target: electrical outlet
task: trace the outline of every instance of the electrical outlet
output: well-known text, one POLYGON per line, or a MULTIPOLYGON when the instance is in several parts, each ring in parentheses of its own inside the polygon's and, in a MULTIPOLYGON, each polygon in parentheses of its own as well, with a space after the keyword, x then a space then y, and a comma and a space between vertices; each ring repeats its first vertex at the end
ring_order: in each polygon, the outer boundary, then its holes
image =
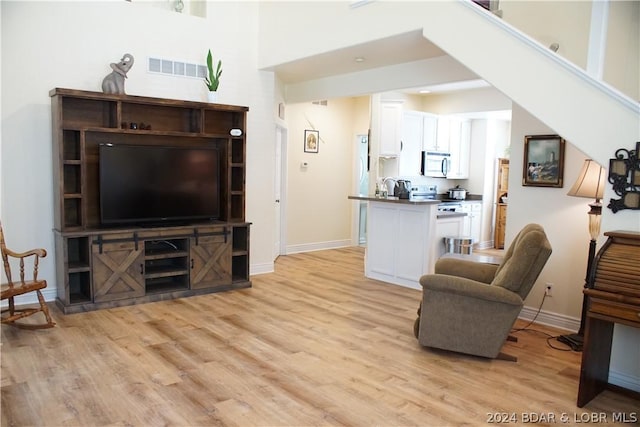
POLYGON ((549 297, 553 296, 552 295, 552 290, 553 284, 551 283, 547 283, 546 286, 545 291, 545 295, 549 297))

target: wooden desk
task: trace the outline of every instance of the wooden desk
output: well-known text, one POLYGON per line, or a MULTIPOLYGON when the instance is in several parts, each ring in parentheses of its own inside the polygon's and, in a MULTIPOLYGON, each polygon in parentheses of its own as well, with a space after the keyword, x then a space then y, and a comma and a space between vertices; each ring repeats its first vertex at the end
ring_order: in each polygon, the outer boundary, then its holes
POLYGON ((613 231, 604 233, 609 238, 597 255, 590 275, 589 286, 584 292, 588 298, 588 304, 577 406, 583 407, 605 389, 624 392, 640 399, 640 394, 608 383, 608 379, 614 324, 618 323, 640 328, 640 232, 613 231))

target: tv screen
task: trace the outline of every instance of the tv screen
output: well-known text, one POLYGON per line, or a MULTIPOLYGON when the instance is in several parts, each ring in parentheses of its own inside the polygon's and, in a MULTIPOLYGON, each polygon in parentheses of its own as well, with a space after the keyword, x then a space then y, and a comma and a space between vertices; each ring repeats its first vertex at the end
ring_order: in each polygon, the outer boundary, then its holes
POLYGON ((219 160, 218 151, 213 148, 202 148, 165 146, 108 144, 101 144, 99 149, 100 203, 101 222, 104 224, 143 223, 155 223, 173 221, 215 219, 219 217, 219 201, 220 197, 219 178, 219 160))

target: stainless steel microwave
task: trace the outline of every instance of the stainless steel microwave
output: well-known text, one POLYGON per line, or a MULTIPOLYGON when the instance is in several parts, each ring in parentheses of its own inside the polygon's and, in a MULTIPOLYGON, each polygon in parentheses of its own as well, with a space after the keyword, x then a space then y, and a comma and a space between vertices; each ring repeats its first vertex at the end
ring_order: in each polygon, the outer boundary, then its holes
POLYGON ((426 151, 422 151, 421 174, 427 177, 439 177, 443 178, 446 177, 451 167, 451 154, 446 152, 426 151))

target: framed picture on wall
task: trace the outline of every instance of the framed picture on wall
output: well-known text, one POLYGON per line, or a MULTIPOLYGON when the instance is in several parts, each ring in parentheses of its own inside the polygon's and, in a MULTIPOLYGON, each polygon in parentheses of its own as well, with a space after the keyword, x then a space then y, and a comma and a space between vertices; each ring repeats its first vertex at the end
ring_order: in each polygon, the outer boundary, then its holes
POLYGON ((304 152, 313 153, 319 153, 319 131, 315 130, 304 130, 304 152))
POLYGON ((525 136, 524 147, 523 180, 523 186, 554 187, 559 188, 563 187, 564 162, 565 140, 557 135, 530 135, 525 136))

